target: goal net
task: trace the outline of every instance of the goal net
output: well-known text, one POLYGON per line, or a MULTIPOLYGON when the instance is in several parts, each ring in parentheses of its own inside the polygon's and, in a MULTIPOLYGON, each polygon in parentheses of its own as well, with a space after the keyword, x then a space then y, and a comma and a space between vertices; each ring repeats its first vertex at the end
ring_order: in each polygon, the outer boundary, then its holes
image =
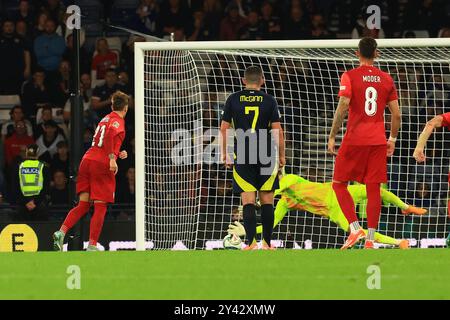
MULTIPOLYGON (((265 80, 264 90, 277 99, 286 136, 286 172, 299 175, 313 182, 326 183, 332 180, 334 158, 327 153, 327 139, 336 106, 340 77, 344 71, 359 66, 355 52, 358 42, 353 40, 329 41, 226 42, 196 43, 136 43, 135 61, 136 67, 136 142, 137 196, 136 231, 137 249, 217 249, 222 247, 222 240, 230 223, 242 219, 239 196, 232 193, 232 171, 223 167, 218 160, 218 129, 220 125, 220 112, 228 95, 243 88, 241 80, 244 70, 251 65, 260 66, 264 72, 265 80)), ((397 86, 402 115, 402 124, 395 154, 388 162, 389 184, 385 187, 405 202, 429 210, 427 215, 419 217, 402 215, 401 209, 386 202, 383 206, 379 229, 381 233, 400 239, 411 239, 411 245, 419 247, 443 246, 449 221, 447 212, 450 135, 444 130, 439 130, 431 137, 426 150, 428 158, 425 165, 417 165, 412 156, 417 139, 427 120, 450 109, 450 39, 408 39, 404 40, 379 40, 380 56, 376 65, 392 75, 397 86)), ((308 212, 290 211, 274 230, 274 242, 278 247, 299 249, 336 248, 343 244, 346 233, 325 217, 316 216, 308 212)), ((356 208, 361 218, 365 217, 365 206, 363 202, 356 208)), ((390 115, 386 108, 386 122, 388 127, 390 115)), ((343 129, 337 139, 342 139, 343 129)))

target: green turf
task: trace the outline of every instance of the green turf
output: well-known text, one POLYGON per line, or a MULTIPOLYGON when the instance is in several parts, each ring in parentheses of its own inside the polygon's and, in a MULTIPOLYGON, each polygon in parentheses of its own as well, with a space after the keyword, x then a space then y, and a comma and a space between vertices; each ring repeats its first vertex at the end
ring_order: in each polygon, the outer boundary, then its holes
POLYGON ((14 299, 18 298, 33 299, 360 299, 450 299, 450 250, 443 249, 407 250, 376 250, 372 251, 352 250, 344 252, 333 250, 294 251, 290 250, 242 252, 238 251, 132 252, 19 253, 0 253, 0 299, 14 299), (68 290, 66 286, 68 276, 66 272, 69 265, 78 265, 81 270, 81 290, 68 290), (379 265, 381 272, 381 290, 367 290, 367 268, 371 265, 379 265))

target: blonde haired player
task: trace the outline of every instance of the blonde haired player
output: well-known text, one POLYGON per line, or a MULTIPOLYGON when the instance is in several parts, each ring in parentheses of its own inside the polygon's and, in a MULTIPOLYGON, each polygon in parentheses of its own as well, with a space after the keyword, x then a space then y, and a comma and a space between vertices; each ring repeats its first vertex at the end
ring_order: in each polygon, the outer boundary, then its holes
POLYGON ((128 110, 129 96, 119 91, 112 95, 111 100, 111 104, 112 112, 106 116, 99 122, 94 135, 91 148, 85 154, 80 164, 77 180, 76 191, 79 196, 79 202, 77 206, 70 211, 61 227, 59 231, 55 232, 53 236, 54 244, 54 250, 62 252, 65 234, 89 211, 92 201, 94 204, 94 212, 90 224, 90 233, 88 251, 97 251, 97 244, 103 225, 108 203, 114 203, 114 198, 116 182, 115 178, 118 168, 116 161, 118 157, 122 159, 127 158, 127 152, 123 151, 119 152, 125 137, 125 123, 124 119, 128 110))

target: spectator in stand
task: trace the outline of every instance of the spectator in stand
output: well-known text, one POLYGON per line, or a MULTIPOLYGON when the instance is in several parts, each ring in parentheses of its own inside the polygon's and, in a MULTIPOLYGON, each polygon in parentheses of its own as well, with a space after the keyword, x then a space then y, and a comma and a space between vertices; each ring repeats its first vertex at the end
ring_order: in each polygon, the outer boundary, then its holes
POLYGON ((49 174, 48 167, 37 159, 38 146, 34 145, 26 147, 26 155, 25 160, 19 165, 18 170, 14 172, 17 178, 14 181, 15 191, 17 195, 17 215, 16 219, 19 221, 43 221, 48 219, 48 198, 50 178, 49 174))
POLYGON ((220 40, 224 41, 235 40, 239 40, 239 33, 247 24, 246 19, 239 15, 239 10, 238 6, 234 5, 230 5, 228 8, 226 17, 222 19, 220 26, 220 40))
POLYGON ((86 127, 83 134, 83 153, 85 153, 92 145, 92 141, 94 133, 94 130, 90 127, 86 127))
MULTIPOLYGON (((81 75, 81 83, 80 88, 83 101, 84 118, 83 118, 85 126, 91 127, 95 125, 96 114, 91 110, 91 100, 93 92, 91 78, 90 74, 86 73, 81 75)), ((71 102, 68 98, 64 107, 63 116, 64 120, 67 124, 70 122, 71 112, 71 102)))
POLYGON ((104 80, 106 72, 108 69, 117 67, 118 63, 118 55, 109 48, 109 44, 105 38, 100 38, 97 42, 96 54, 94 55, 91 68, 92 72, 92 79, 99 80, 104 80))
POLYGON ((39 68, 34 72, 32 80, 24 83, 22 91, 22 95, 21 99, 26 117, 30 119, 35 119, 37 110, 42 106, 46 104, 50 103, 50 91, 47 87, 45 80, 46 76, 44 71, 39 68))
POLYGON ((184 1, 182 2, 179 0, 169 0, 163 2, 158 22, 160 36, 166 37, 173 33, 180 35, 181 34, 189 34, 190 23, 191 19, 191 15, 188 8, 184 5, 184 1))
MULTIPOLYGON (((15 30, 16 28, 16 34, 22 38, 25 50, 31 53, 32 53, 33 49, 33 40, 31 35, 29 31, 29 28, 24 20, 20 20, 16 22, 15 30)), ((33 60, 31 56, 31 61, 33 60)))
POLYGON ((214 40, 211 36, 212 33, 209 26, 205 24, 204 13, 201 11, 196 11, 194 14, 193 32, 189 36, 187 40, 190 41, 201 41, 214 40))
POLYGON ((405 17, 405 24, 404 29, 415 30, 427 30, 431 37, 436 37, 439 29, 444 21, 443 11, 441 5, 438 1, 434 0, 416 0, 409 2, 406 8, 405 17))
POLYGON ((59 171, 61 171, 65 173, 66 177, 68 177, 70 168, 69 166, 70 164, 70 158, 68 145, 66 141, 61 141, 56 144, 57 149, 57 153, 53 156, 52 160, 50 163, 50 167, 52 172, 59 171))
POLYGON ((438 36, 441 38, 450 38, 450 27, 444 27, 446 28, 442 28, 439 32, 438 36))
MULTIPOLYGON (((82 74, 86 73, 90 73, 91 69, 91 65, 90 60, 91 60, 84 47, 82 46, 81 45, 79 53, 80 67, 80 73, 82 74)), ((69 34, 66 39, 66 49, 63 55, 63 60, 69 61, 70 63, 73 61, 75 52, 74 53, 73 40, 73 35, 69 34)))
POLYGON ((263 36, 262 34, 263 39, 268 40, 273 40, 282 39, 281 32, 281 25, 279 17, 273 15, 273 8, 272 4, 268 1, 264 1, 261 7, 261 20, 262 28, 263 36))
POLYGON ((15 34, 15 23, 11 20, 4 20, 2 27, 2 34, 0 37, 0 71, 0 95, 15 95, 20 93, 21 86, 24 80, 30 76, 31 64, 31 57, 30 53, 26 48, 23 39, 15 34))
POLYGON ((33 128, 31 122, 26 119, 25 119, 23 110, 21 106, 15 106, 11 109, 10 114, 11 120, 8 121, 3 124, 1 129, 1 133, 2 141, 11 136, 15 132, 15 128, 18 121, 22 121, 25 123, 26 131, 27 135, 31 137, 33 136, 33 128))
POLYGON ((325 18, 320 14, 314 14, 311 19, 312 25, 311 32, 313 40, 314 39, 335 39, 336 35, 329 31, 326 26, 325 18))
POLYGON ((4 146, 5 160, 6 168, 9 168, 13 163, 13 162, 27 146, 34 143, 34 139, 28 135, 25 123, 23 120, 20 120, 15 123, 15 130, 13 134, 9 137, 5 139, 4 146))
POLYGON ((135 201, 135 167, 131 167, 127 169, 126 176, 123 182, 118 184, 117 185, 117 202, 120 203, 128 204, 136 202, 135 201))
POLYGON ((31 8, 30 10, 30 5, 28 0, 20 0, 18 9, 13 16, 14 21, 18 22, 19 21, 23 21, 26 25, 28 30, 32 30, 35 21, 35 17, 33 14, 31 8))
POLYGON ((53 179, 51 184, 52 186, 50 189, 50 201, 52 205, 68 205, 70 202, 70 196, 67 184, 67 177, 64 171, 57 170, 52 173, 53 179))
POLYGON ((45 162, 50 163, 53 157, 57 152, 57 144, 61 141, 65 141, 64 136, 58 133, 58 125, 54 120, 50 120, 44 123, 44 133, 37 139, 36 143, 39 148, 38 155, 39 159, 45 162))
POLYGON ((33 34, 33 38, 36 38, 45 33, 46 23, 49 17, 48 18, 48 13, 44 11, 43 11, 39 13, 36 24, 33 29, 32 34, 33 34))
POLYGON ((136 30, 143 33, 153 35, 157 35, 157 24, 159 12, 159 6, 156 0, 141 0, 138 8, 136 12, 136 15, 134 23, 136 30))
POLYGON ((58 24, 62 23, 66 12, 66 9, 64 5, 61 1, 62 0, 47 0, 42 9, 48 12, 49 13, 49 17, 53 20, 58 24))
POLYGON ((291 13, 284 27, 284 32, 285 39, 291 40, 304 39, 311 39, 311 34, 309 18, 305 15, 303 10, 301 6, 292 6, 291 13))
POLYGON ((46 105, 39 109, 38 112, 36 119, 36 126, 35 135, 34 135, 36 139, 43 135, 45 131, 45 129, 44 124, 48 121, 53 120, 58 123, 57 134, 62 134, 65 138, 66 137, 68 136, 68 132, 67 128, 63 122, 59 121, 60 123, 53 118, 53 109, 51 105, 46 105))
POLYGON ((203 3, 204 22, 205 28, 210 31, 209 37, 214 40, 219 39, 220 25, 217 21, 221 21, 223 12, 220 0, 204 0, 203 3))
POLYGON ((129 77, 133 82, 134 76, 134 44, 137 42, 144 42, 147 40, 143 37, 134 35, 130 35, 130 37, 128 41, 124 43, 122 47, 121 62, 121 68, 128 73, 129 77))
POLYGON ((262 26, 259 21, 259 16, 257 12, 255 11, 250 11, 247 16, 247 20, 248 24, 245 26, 243 28, 240 32, 240 39, 243 40, 262 40, 263 38, 263 30, 262 26))
MULTIPOLYGON (((61 24, 59 24, 58 28, 57 26, 56 33, 64 38, 67 43, 67 40, 68 36, 73 34, 73 29, 69 28, 67 28, 67 22, 70 17, 71 19, 71 14, 69 13, 65 13, 63 17, 63 20, 61 24)), ((85 29, 81 26, 80 31, 80 45, 82 48, 85 43, 86 37, 86 33, 85 29)))
POLYGON ((134 167, 135 161, 135 138, 133 137, 133 133, 130 133, 132 134, 126 136, 131 136, 131 138, 127 138, 128 141, 125 143, 124 150, 126 150, 129 156, 125 159, 120 159, 118 160, 119 170, 118 174, 117 174, 119 178, 123 179, 126 175, 128 168, 133 167, 134 167))
POLYGON ((357 19, 355 28, 353 30, 351 35, 352 39, 359 39, 365 37, 371 37, 377 39, 381 39, 385 38, 385 33, 383 29, 384 28, 378 29, 369 29, 367 26, 367 21, 369 17, 369 14, 365 13, 364 13, 357 19))
POLYGON ((71 68, 69 61, 62 60, 58 69, 58 72, 56 76, 57 86, 51 93, 51 100, 54 105, 59 108, 63 107, 70 96, 71 68))
POLYGON ((34 52, 36 56, 38 65, 48 72, 55 72, 58 68, 61 61, 66 48, 64 38, 55 33, 56 25, 54 20, 48 19, 45 24, 45 33, 36 38, 34 44, 34 52))
POLYGON ((105 116, 111 112, 111 101, 110 99, 113 93, 117 91, 122 91, 127 93, 126 88, 119 84, 117 74, 114 69, 109 69, 106 73, 105 80, 105 84, 101 86, 97 86, 94 90, 91 100, 91 107, 95 112, 97 116, 97 122, 101 120, 105 116))
MULTIPOLYGON (((117 184, 117 194, 116 199, 118 203, 123 204, 135 204, 135 167, 130 167, 127 171, 126 177, 122 183, 117 184)), ((121 211, 118 217, 119 220, 130 220, 133 215, 134 210, 133 209, 129 210, 121 210, 121 211)))

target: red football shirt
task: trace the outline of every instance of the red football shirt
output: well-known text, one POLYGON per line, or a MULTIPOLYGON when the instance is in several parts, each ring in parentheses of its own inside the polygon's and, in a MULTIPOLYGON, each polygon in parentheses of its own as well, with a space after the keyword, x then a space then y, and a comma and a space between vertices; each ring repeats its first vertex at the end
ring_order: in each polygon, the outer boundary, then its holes
POLYGON ((117 113, 111 112, 100 121, 94 135, 91 148, 86 153, 83 158, 100 162, 109 165, 109 154, 113 153, 117 159, 120 149, 125 137, 125 124, 124 119, 120 117, 117 113))
POLYGON ((442 126, 445 127, 449 128, 450 130, 450 112, 440 115, 444 118, 443 119, 442 126))
POLYGON ((398 99, 398 97, 394 82, 390 75, 373 66, 361 66, 357 68, 346 72, 342 76, 339 97, 348 97, 350 100, 349 114, 344 142, 349 145, 381 145, 386 144, 386 137, 384 119, 384 111, 388 103, 398 99))

